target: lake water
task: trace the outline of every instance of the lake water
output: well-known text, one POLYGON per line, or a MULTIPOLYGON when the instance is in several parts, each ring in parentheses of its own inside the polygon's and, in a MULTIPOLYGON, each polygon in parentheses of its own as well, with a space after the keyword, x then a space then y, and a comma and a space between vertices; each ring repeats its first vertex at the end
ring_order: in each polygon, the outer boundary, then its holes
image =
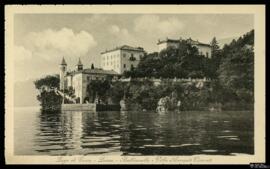
POLYGON ((225 155, 254 154, 254 138, 253 112, 247 111, 240 111, 210 112, 204 111, 170 112, 162 115, 152 112, 67 112, 42 112, 37 108, 16 108, 14 114, 15 119, 14 126, 14 142, 16 155, 96 155, 100 154, 105 155, 195 155, 202 154, 225 155))

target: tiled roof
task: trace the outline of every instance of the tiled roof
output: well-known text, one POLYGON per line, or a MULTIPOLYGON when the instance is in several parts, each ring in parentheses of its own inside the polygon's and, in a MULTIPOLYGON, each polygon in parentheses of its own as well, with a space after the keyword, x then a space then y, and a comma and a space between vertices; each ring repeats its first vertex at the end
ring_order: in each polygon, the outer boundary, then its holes
POLYGON ((191 39, 186 40, 191 44, 194 45, 208 46, 212 46, 211 45, 204 43, 197 41, 199 40, 195 41, 191 39))
POLYGON ((118 73, 112 70, 106 70, 95 68, 93 69, 85 69, 77 71, 68 72, 67 75, 72 75, 81 73, 86 74, 99 74, 114 75, 119 75, 118 73))
POLYGON ((118 75, 118 73, 112 70, 106 70, 100 69, 94 68, 96 69, 85 69, 84 68, 83 73, 86 73, 89 74, 87 73, 92 74, 105 74, 118 75))
POLYGON ((63 56, 63 58, 61 64, 62 65, 67 65, 65 60, 63 56))
POLYGON ((82 65, 80 58, 79 59, 77 65, 82 65))
MULTIPOLYGON (((190 38, 186 40, 188 41, 188 42, 193 45, 209 46, 211 45, 207 44, 197 41, 195 41, 190 38)), ((168 42, 177 43, 182 39, 177 40, 175 39, 166 39, 164 40, 159 40, 157 44, 159 45, 160 44, 168 42)))
POLYGON ((181 40, 171 39, 166 39, 164 40, 159 40, 157 44, 159 45, 160 44, 168 42, 177 43, 181 40))
POLYGON ((119 50, 126 50, 139 51, 144 52, 144 49, 141 47, 133 47, 126 45, 122 45, 122 46, 114 48, 114 49, 103 51, 105 52, 101 52, 101 54, 102 54, 114 51, 119 50))

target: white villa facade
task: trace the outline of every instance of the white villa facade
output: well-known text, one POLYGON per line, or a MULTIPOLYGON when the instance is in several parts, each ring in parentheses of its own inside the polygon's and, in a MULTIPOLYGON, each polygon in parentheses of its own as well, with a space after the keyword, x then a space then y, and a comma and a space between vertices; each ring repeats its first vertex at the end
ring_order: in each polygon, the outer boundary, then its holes
MULTIPOLYGON (((188 41, 187 42, 191 44, 193 46, 197 47, 198 50, 200 54, 201 54, 208 58, 211 58, 212 55, 211 50, 211 45, 209 44, 202 43, 198 41, 195 41, 190 38, 186 40, 188 41)), ((161 51, 168 48, 169 47, 171 47, 178 48, 180 43, 179 43, 182 39, 177 40, 173 39, 168 39, 168 38, 165 40, 159 40, 157 44, 158 46, 158 52, 162 52, 161 51)))
POLYGON ((139 47, 132 47, 127 45, 123 45, 114 49, 105 51, 101 53, 101 65, 102 69, 107 70, 112 70, 120 74, 121 74, 125 71, 131 70, 132 67, 136 68, 140 60, 145 54, 145 52, 143 48, 139 47))
MULTIPOLYGON (((60 67, 60 90, 64 91, 62 90, 73 88, 75 97, 78 99, 80 104, 85 103, 86 98, 88 97, 87 92, 87 86, 91 80, 104 80, 108 78, 116 80, 126 71, 132 70, 132 67, 137 67, 142 57, 144 57, 146 53, 142 47, 133 47, 126 45, 124 45, 111 50, 107 50, 101 53, 101 68, 88 68, 84 69, 81 60, 79 59, 78 63, 75 70, 67 72, 67 63, 63 57, 60 67)), ((199 52, 206 57, 211 58, 211 46, 208 44, 204 44, 200 42, 189 39, 187 41, 198 48, 199 52)), ((159 52, 169 47, 175 47, 175 48, 179 47, 179 40, 166 39, 166 40, 158 42, 159 52)))

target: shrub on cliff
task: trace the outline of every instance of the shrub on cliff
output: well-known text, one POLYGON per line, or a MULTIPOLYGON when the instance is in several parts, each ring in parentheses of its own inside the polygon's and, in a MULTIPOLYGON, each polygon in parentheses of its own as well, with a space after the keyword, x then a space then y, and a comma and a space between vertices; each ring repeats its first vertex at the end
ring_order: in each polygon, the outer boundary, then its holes
POLYGON ((62 102, 62 97, 57 95, 56 95, 54 91, 50 91, 51 88, 59 88, 59 81, 60 83, 59 75, 49 75, 35 81, 34 83, 36 88, 37 89, 41 92, 40 93, 37 97, 37 99, 40 103, 42 110, 55 110, 60 109, 60 106, 62 102), (47 89, 49 90, 44 90, 44 88, 47 89))
POLYGON ((40 101, 41 109, 44 110, 59 110, 61 109, 62 97, 57 95, 53 92, 48 92, 44 91, 40 93, 37 97, 38 101, 40 101))

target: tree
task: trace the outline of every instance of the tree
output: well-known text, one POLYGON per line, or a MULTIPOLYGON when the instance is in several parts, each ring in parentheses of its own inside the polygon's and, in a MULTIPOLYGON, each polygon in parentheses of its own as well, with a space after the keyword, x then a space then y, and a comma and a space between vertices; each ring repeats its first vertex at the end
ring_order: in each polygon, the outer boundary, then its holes
POLYGON ((34 82, 35 86, 37 89, 41 89, 43 85, 44 86, 51 88, 59 88, 60 80, 59 75, 48 75, 43 78, 41 78, 39 79, 34 82))
POLYGON ((222 62, 218 71, 219 75, 219 79, 222 85, 225 89, 230 90, 237 96, 239 100, 250 103, 254 101, 254 96, 253 92, 254 88, 254 53, 253 48, 254 44, 254 31, 252 30, 237 40, 233 40, 228 46, 224 47, 222 53, 223 55, 222 62), (252 47, 247 47, 248 44, 252 47))
POLYGON ((60 109, 60 106, 62 102, 62 97, 58 95, 57 96, 53 90, 47 90, 49 91, 44 90, 41 90, 44 87, 49 88, 47 89, 54 88, 59 88, 59 81, 60 83, 59 75, 49 75, 42 78, 41 78, 37 80, 34 82, 35 86, 38 90, 40 90, 40 94, 37 95, 37 99, 40 103, 42 111, 43 110, 53 110, 60 109))
POLYGON ((211 47, 212 53, 213 54, 218 51, 219 51, 220 48, 216 39, 216 37, 214 37, 210 43, 211 47))
POLYGON ((220 48, 216 39, 216 37, 214 37, 210 43, 211 47, 212 58, 208 61, 210 63, 206 65, 208 67, 206 68, 210 76, 208 77, 211 77, 213 79, 217 78, 217 71, 220 65, 221 57, 221 52, 220 48))
POLYGON ((92 63, 91 65, 91 69, 94 69, 94 64, 92 63))
POLYGON ((92 80, 87 86, 87 92, 90 99, 90 102, 93 103, 96 97, 97 97, 105 102, 106 101, 106 97, 107 93, 111 86, 110 85, 109 81, 107 80, 102 80, 104 81, 98 80, 92 80))
POLYGON ((94 80, 90 81, 90 82, 87 86, 87 92, 90 99, 89 101, 92 103, 93 103, 97 95, 97 91, 99 87, 98 81, 94 80))
POLYGON ((137 67, 132 70, 125 72, 124 75, 126 77, 153 77, 160 78, 158 77, 167 78, 175 78, 173 77, 182 78, 186 78, 191 77, 197 78, 208 77, 212 77, 213 72, 212 74, 206 69, 210 67, 210 64, 209 60, 206 60, 204 56, 200 55, 197 48, 193 46, 189 43, 184 40, 179 42, 179 47, 177 48, 170 47, 161 51, 160 53, 151 53, 142 58, 139 63, 137 67), (194 72, 191 75, 190 72, 194 72))
POLYGON ((126 89, 128 85, 126 83, 118 81, 114 82, 113 83, 111 89, 109 91, 109 97, 113 100, 111 101, 115 104, 119 104, 120 100, 124 97, 124 93, 126 92, 126 89))

